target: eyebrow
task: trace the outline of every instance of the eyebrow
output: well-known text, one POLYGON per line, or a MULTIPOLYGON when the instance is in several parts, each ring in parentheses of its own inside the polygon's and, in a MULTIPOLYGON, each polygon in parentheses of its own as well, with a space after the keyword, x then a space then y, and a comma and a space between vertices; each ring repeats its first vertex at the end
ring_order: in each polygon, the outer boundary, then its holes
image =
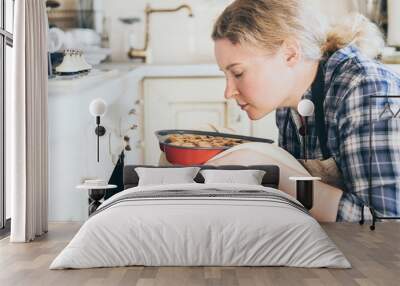
POLYGON ((225 69, 228 70, 233 67, 240 64, 241 63, 231 63, 233 64, 229 64, 228 67, 227 65, 225 69))

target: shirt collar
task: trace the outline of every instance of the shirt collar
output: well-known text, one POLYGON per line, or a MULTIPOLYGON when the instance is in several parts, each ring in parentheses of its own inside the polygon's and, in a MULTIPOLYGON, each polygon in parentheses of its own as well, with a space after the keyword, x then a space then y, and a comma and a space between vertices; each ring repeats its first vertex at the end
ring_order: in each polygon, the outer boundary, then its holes
POLYGON ((344 47, 338 50, 332 54, 330 55, 325 55, 321 60, 321 61, 324 66, 325 78, 325 82, 331 82, 335 73, 336 69, 349 59, 359 56, 360 53, 358 49, 354 44, 350 44, 350 45, 344 47))
MULTIPOLYGON (((324 75, 324 79, 325 83, 330 83, 333 78, 336 69, 343 63, 351 58, 355 57, 359 55, 359 51, 356 46, 351 44, 343 48, 338 50, 332 54, 323 56, 320 62, 323 66, 324 75)), ((311 85, 303 95, 302 99, 307 99, 312 100, 311 85)))

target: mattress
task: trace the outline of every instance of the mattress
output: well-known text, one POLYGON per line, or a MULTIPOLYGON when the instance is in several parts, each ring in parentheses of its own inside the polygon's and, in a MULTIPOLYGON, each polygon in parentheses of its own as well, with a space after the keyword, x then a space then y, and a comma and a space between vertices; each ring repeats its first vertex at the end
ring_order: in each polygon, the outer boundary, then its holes
POLYGON ((350 264, 342 253, 330 239, 318 223, 299 202, 288 195, 274 188, 255 185, 229 184, 207 184, 191 183, 187 184, 140 186, 131 188, 117 194, 104 202, 99 208, 83 225, 75 236, 50 265, 50 269, 110 267, 141 265, 148 266, 276 266, 350 268, 350 264))

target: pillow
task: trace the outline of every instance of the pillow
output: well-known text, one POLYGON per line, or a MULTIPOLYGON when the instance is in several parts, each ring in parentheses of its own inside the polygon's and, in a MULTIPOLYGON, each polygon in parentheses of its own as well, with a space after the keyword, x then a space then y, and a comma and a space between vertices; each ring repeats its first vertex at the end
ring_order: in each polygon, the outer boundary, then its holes
POLYGON ((201 168, 197 167, 193 167, 171 168, 154 168, 138 167, 134 169, 138 175, 139 179, 138 186, 154 185, 177 184, 192 183, 196 183, 194 179, 201 168))
POLYGON ((210 183, 233 183, 242 184, 257 185, 261 185, 264 176, 267 172, 260 170, 222 170, 208 169, 210 170, 205 170, 199 171, 204 178, 205 184, 210 183))

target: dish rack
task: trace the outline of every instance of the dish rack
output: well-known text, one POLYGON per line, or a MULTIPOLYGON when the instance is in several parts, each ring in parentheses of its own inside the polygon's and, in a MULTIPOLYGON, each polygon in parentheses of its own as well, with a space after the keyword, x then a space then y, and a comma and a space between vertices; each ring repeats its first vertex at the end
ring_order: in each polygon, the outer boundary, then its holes
POLYGON ((92 66, 87 63, 84 57, 83 52, 84 51, 78 50, 69 49, 64 51, 64 55, 62 63, 56 67, 56 74, 63 75, 72 75, 84 73, 88 73, 92 68, 92 66))

